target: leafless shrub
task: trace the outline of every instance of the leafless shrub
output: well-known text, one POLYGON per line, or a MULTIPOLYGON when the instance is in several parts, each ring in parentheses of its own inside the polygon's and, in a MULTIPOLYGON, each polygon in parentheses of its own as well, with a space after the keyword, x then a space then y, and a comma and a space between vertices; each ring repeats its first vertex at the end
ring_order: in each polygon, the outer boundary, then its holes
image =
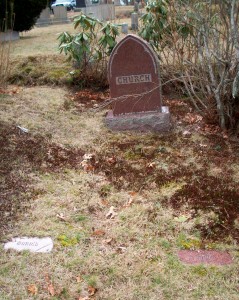
POLYGON ((162 1, 158 0, 148 6, 147 13, 143 18, 144 27, 141 31, 141 35, 148 40, 159 53, 162 63, 163 72, 169 72, 169 78, 178 84, 188 96, 193 105, 201 114, 210 119, 219 122, 222 129, 236 126, 236 119, 235 115, 239 90, 239 35, 238 30, 239 2, 235 0, 230 1, 226 0, 218 1, 214 0, 202 1, 190 1, 186 0, 162 1), (160 8, 160 10, 153 9, 156 7, 160 8))
POLYGON ((14 22, 14 16, 11 12, 10 17, 9 15, 7 11, 6 11, 4 20, 0 20, 0 76, 0 87, 5 87, 7 83, 7 80, 9 76, 10 68, 10 56, 11 42, 11 38, 12 30, 14 22), (10 23, 10 28, 9 26, 10 23))

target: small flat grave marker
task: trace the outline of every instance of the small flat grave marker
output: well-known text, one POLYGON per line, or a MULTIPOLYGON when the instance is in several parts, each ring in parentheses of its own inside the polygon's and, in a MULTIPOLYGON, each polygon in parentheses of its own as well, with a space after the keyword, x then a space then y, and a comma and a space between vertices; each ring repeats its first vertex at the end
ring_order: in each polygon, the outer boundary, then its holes
POLYGON ((50 237, 42 238, 31 238, 24 237, 20 238, 13 238, 11 242, 7 242, 4 246, 4 248, 5 250, 12 249, 19 251, 28 250, 31 252, 42 252, 40 253, 50 252, 53 248, 53 242, 51 238, 50 237))
POLYGON ((171 124, 169 111, 167 107, 162 107, 161 96, 161 85, 159 73, 159 62, 156 55, 147 42, 135 35, 129 34, 116 45, 110 57, 108 68, 108 73, 110 88, 110 94, 112 105, 112 111, 109 112, 105 122, 111 129, 115 130, 166 131, 171 130, 171 124))
POLYGON ((213 250, 181 250, 178 252, 178 256, 181 261, 187 264, 197 265, 198 264, 206 264, 221 265, 225 265, 230 264, 233 262, 232 258, 230 254, 226 252, 217 251, 213 250))

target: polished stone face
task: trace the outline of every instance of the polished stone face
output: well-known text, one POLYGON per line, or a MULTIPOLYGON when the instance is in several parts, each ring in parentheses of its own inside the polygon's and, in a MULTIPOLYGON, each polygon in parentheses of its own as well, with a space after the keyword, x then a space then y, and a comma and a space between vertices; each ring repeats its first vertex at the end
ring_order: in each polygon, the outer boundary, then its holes
POLYGON ((114 115, 118 115, 139 112, 161 112, 161 97, 160 88, 159 65, 157 57, 149 45, 142 39, 134 35, 128 35, 114 48, 109 61, 108 72, 110 87, 110 95, 111 99, 117 99, 112 106, 114 115))

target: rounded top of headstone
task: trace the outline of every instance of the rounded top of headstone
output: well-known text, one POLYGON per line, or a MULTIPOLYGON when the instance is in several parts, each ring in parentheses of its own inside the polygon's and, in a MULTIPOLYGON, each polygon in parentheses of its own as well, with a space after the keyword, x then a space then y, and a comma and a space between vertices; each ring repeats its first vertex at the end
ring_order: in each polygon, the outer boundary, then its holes
POLYGON ((144 112, 161 111, 161 92, 160 87, 159 64, 157 57, 155 53, 148 43, 141 38, 133 34, 129 34, 116 45, 111 54, 108 66, 108 76, 110 88, 110 97, 114 100, 113 111, 114 115, 138 112, 144 112))
MULTIPOLYGON (((117 54, 119 50, 122 46, 127 47, 128 42, 129 43, 131 48, 132 48, 132 51, 134 51, 134 45, 137 46, 137 44, 140 44, 148 54, 150 54, 151 57, 154 62, 155 66, 156 69, 157 67, 157 72, 159 72, 159 61, 157 56, 155 52, 148 42, 146 41, 142 38, 134 34, 127 34, 122 40, 118 42, 116 46, 114 48, 110 56, 110 57, 108 65, 108 74, 110 78, 111 74, 112 70, 111 71, 112 60, 113 60, 115 55, 117 54)), ((143 57, 143 52, 142 55, 143 57)))

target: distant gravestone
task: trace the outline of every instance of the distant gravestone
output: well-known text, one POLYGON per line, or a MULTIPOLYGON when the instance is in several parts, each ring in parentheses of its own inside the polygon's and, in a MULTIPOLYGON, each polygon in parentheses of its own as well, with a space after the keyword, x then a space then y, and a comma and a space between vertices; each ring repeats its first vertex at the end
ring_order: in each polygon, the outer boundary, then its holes
POLYGON ((139 1, 134 1, 134 12, 137 12, 138 14, 139 10, 139 1))
POLYGON ((114 0, 114 5, 117 6, 121 6, 120 0, 114 0))
POLYGON ((111 129, 115 130, 166 131, 170 130, 171 126, 170 115, 167 107, 162 107, 161 96, 161 88, 159 72, 159 62, 154 52, 148 44, 142 39, 134 35, 127 35, 124 39, 120 41, 114 49, 111 55, 108 66, 108 73, 110 88, 110 95, 112 103, 112 109, 106 118, 106 123, 111 129))
POLYGON ((85 15, 99 19, 101 21, 106 21, 115 19, 115 8, 114 4, 97 4, 87 5, 87 3, 86 2, 86 7, 82 7, 81 10, 85 15))
POLYGON ((123 23, 121 26, 121 32, 125 34, 128 34, 128 24, 127 23, 123 23))
POLYGON ((40 16, 37 21, 36 26, 46 26, 50 24, 50 8, 46 8, 41 12, 40 16))
POLYGON ((134 12, 136 13, 132 13, 131 16, 131 29, 134 30, 138 30, 138 13, 134 12))
POLYGON ((67 13, 67 9, 63 6, 55 6, 57 7, 53 7, 54 19, 53 18, 54 23, 64 23, 68 22, 67 13))

